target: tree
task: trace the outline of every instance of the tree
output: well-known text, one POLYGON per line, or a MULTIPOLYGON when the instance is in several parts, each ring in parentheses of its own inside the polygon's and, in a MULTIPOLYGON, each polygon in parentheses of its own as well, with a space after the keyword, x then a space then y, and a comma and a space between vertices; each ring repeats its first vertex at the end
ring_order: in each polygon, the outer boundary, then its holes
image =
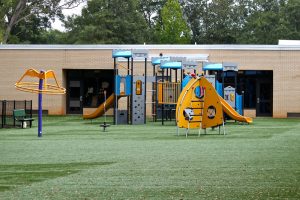
POLYGON ((195 43, 205 43, 203 42, 202 42, 204 34, 206 31, 206 23, 204 23, 206 18, 207 4, 208 4, 206 0, 184 0, 186 1, 182 1, 183 12, 187 19, 187 23, 188 23, 191 29, 192 33, 192 42, 195 43))
POLYGON ((140 0, 140 9, 146 21, 149 28, 154 28, 157 19, 160 11, 165 3, 166 3, 166 0, 140 0))
POLYGON ((216 0, 212 1, 204 0, 185 0, 181 3, 184 8, 184 13, 187 18, 193 34, 192 41, 201 44, 227 44, 236 43, 236 38, 244 22, 244 18, 247 12, 245 9, 248 1, 246 0, 216 0))
POLYGON ((300 1, 298 0, 289 0, 285 5, 283 9, 281 10, 283 11, 282 16, 286 22, 289 30, 287 34, 286 32, 285 39, 290 39, 299 40, 300 38, 300 11, 299 13, 300 7, 300 1))
POLYGON ((186 44, 191 42, 191 36, 190 38, 191 31, 187 24, 187 23, 183 17, 183 15, 179 2, 176 0, 168 0, 167 2, 162 9, 161 14, 161 23, 158 24, 158 29, 161 43, 178 44, 186 44))
POLYGON ((64 26, 67 28, 70 43, 90 43, 113 44, 134 44, 147 42, 145 39, 145 35, 147 31, 147 25, 138 7, 138 1, 134 0, 122 1, 124 0, 92 0, 88 2, 87 7, 82 10, 82 16, 69 17, 64 26))
POLYGON ((277 0, 273 1, 269 0, 253 0, 250 10, 250 15, 246 18, 245 23, 238 38, 238 43, 262 44, 277 44, 278 40, 284 38, 289 39, 287 36, 290 31, 289 28, 289 24, 286 18, 287 13, 284 10, 286 5, 286 1, 282 0, 277 0))
POLYGON ((17 25, 22 22, 27 22, 33 19, 37 19, 42 18, 48 20, 53 19, 57 16, 63 19, 62 9, 70 9, 75 7, 85 0, 70 0, 64 1, 64 3, 60 5, 61 0, 12 0, 8 1, 1 2, 1 7, 0 11, 2 22, 1 20, 3 36, 2 42, 6 44, 8 40, 13 28, 17 25))
POLYGON ((159 41, 160 41, 160 39, 156 37, 159 35, 154 34, 156 29, 156 25, 159 23, 161 19, 160 18, 161 10, 163 6, 166 2, 166 0, 139 0, 139 3, 140 11, 143 15, 148 27, 147 26, 147 30, 145 30, 147 39, 148 42, 155 43, 159 41))

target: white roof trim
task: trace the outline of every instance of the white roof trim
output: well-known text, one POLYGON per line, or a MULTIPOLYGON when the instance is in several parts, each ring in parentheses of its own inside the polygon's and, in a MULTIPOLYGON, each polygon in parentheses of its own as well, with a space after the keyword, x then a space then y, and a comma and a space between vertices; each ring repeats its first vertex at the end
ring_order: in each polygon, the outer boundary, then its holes
POLYGON ((300 50, 300 45, 0 45, 0 50, 6 50, 4 49, 15 50, 24 50, 22 49, 29 50, 98 50, 129 49, 139 49, 160 50, 167 50, 171 49, 186 50, 240 50, 247 50, 270 51, 277 51, 296 50, 300 50))
POLYGON ((300 40, 279 40, 278 45, 283 45, 296 46, 300 46, 300 40))
MULTIPOLYGON (((165 54, 162 56, 167 57, 187 57, 185 58, 189 61, 206 62, 208 61, 209 54, 175 54, 169 53, 171 54, 165 54)), ((148 57, 148 62, 151 62, 152 57, 159 57, 159 55, 157 54, 149 54, 148 57)), ((126 62, 128 60, 125 58, 120 57, 119 56, 118 61, 122 62, 126 62)), ((139 61, 144 62, 144 58, 134 58, 134 61, 139 61)))

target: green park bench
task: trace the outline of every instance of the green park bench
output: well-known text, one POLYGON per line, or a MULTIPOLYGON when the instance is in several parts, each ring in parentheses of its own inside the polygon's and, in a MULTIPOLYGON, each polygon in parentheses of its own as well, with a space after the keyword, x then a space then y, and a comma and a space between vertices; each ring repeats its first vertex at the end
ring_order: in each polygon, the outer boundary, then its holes
POLYGON ((15 121, 20 121, 21 123, 21 127, 24 128, 24 122, 29 122, 30 129, 32 126, 32 121, 34 121, 34 119, 29 117, 28 118, 24 109, 15 109, 13 112, 13 116, 15 121))

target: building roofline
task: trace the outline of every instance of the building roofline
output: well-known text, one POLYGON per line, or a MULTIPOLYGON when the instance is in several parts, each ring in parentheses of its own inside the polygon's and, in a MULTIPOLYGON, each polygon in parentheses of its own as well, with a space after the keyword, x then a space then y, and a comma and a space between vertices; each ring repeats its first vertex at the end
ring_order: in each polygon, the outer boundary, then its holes
POLYGON ((174 49, 181 50, 245 50, 266 51, 281 51, 300 50, 300 45, 147 45, 90 45, 36 45, 20 44, 16 45, 12 44, 6 44, 4 45, 0 45, 0 50, 58 50, 98 50, 129 49, 141 49, 164 50, 174 49))

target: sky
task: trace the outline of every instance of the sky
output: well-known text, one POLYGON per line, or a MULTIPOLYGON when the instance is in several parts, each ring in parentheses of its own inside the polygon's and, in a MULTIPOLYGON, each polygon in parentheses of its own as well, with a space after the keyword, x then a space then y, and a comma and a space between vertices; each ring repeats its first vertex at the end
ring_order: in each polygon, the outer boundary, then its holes
MULTIPOLYGON (((65 9, 64 8, 63 13, 66 17, 69 16, 70 16, 74 14, 77 15, 81 15, 81 11, 84 6, 86 6, 86 2, 82 3, 77 7, 72 9, 65 9)), ((52 21, 52 26, 53 28, 61 31, 65 31, 65 28, 63 26, 61 21, 60 21, 57 17, 53 23, 52 21)))

